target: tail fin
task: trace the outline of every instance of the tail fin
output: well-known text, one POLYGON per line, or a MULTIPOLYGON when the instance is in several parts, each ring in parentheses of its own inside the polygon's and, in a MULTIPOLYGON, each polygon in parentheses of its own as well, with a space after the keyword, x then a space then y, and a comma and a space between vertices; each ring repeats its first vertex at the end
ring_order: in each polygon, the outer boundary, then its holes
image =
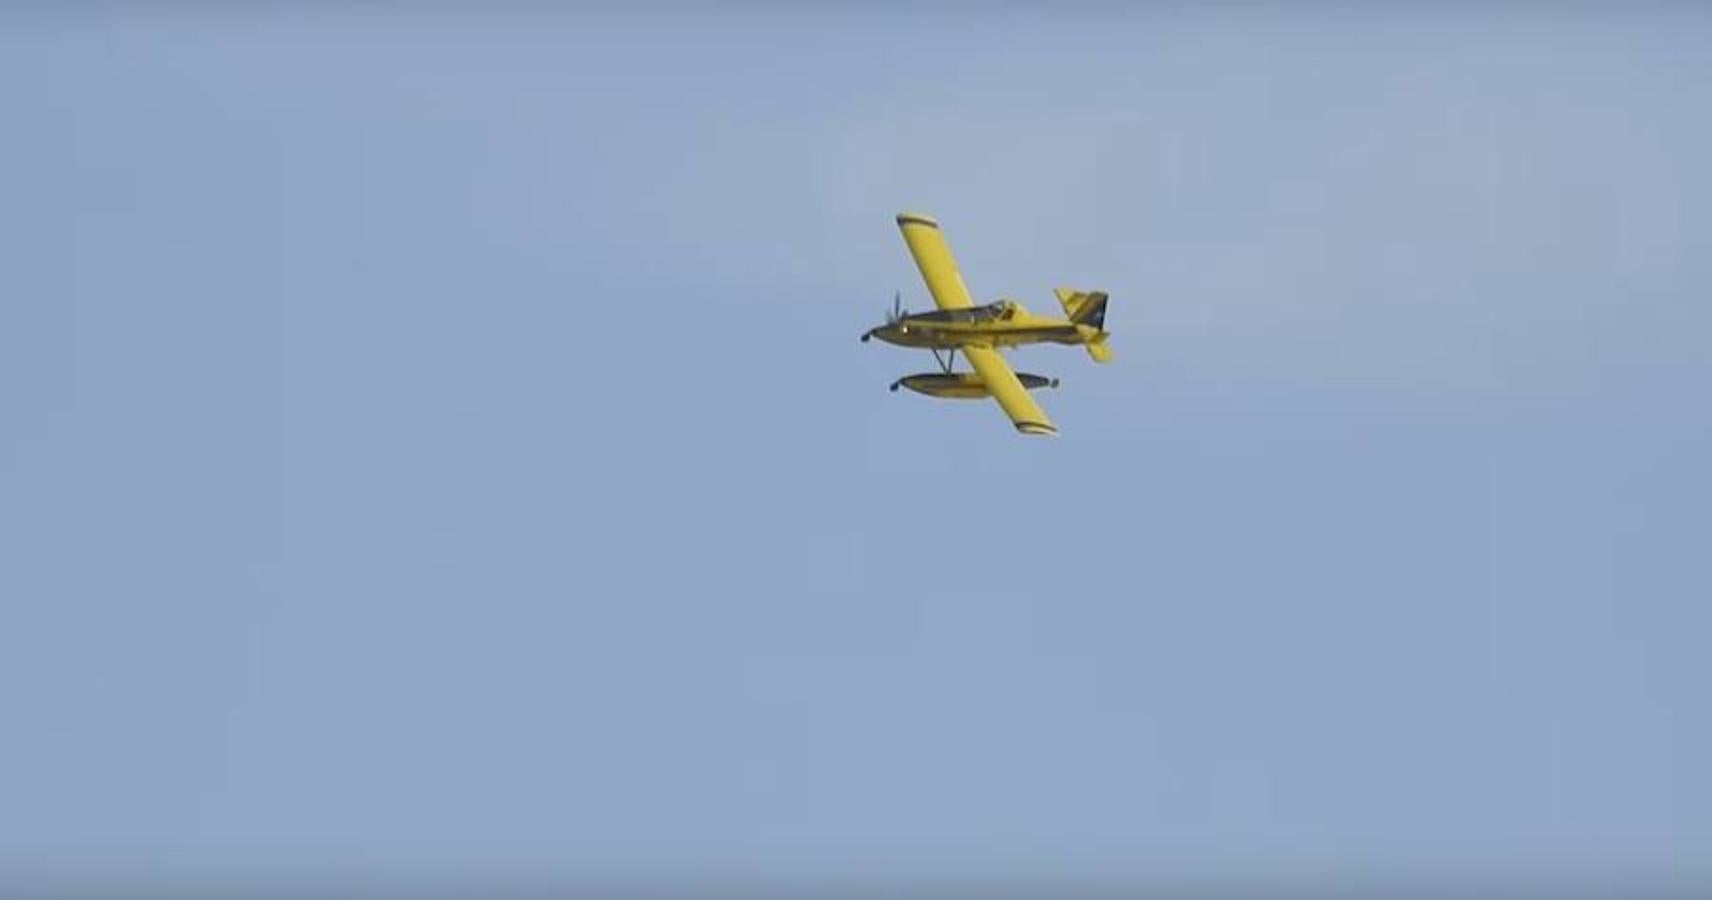
POLYGON ((1102 332, 1085 345, 1090 356, 1097 362, 1109 362, 1114 355, 1106 342, 1104 324, 1108 295, 1104 292, 1078 292, 1068 288, 1057 288, 1055 293, 1071 322, 1092 327, 1102 332))
POLYGON ((1069 319, 1078 324, 1084 324, 1103 330, 1103 326, 1108 297, 1105 292, 1078 292, 1068 288, 1057 288, 1055 292, 1069 319))

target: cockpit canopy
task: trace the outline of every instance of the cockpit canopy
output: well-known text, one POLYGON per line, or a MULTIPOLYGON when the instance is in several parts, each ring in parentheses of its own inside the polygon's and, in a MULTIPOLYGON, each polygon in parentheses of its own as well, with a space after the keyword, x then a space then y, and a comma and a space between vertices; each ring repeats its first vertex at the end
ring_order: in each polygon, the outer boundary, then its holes
POLYGON ((1000 300, 991 303, 959 311, 965 313, 966 320, 980 322, 997 320, 1001 321, 1010 319, 1014 313, 1016 305, 1013 301, 1000 300))
POLYGON ((914 320, 950 322, 973 322, 1006 321, 1012 319, 1019 305, 1013 300, 1000 300, 984 305, 925 313, 909 317, 914 320))

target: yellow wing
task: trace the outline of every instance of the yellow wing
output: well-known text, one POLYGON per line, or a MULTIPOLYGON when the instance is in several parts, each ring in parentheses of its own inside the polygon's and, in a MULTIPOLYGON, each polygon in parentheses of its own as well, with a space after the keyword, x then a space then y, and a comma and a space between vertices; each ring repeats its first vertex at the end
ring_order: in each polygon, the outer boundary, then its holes
POLYGON ((929 216, 911 213, 901 213, 896 219, 908 247, 938 307, 943 310, 967 308, 974 305, 937 222, 929 216))
POLYGON ((1021 383, 1012 369, 998 351, 983 345, 967 345, 959 348, 969 361, 992 395, 1020 432, 1031 435, 1057 436, 1058 431, 1021 383))

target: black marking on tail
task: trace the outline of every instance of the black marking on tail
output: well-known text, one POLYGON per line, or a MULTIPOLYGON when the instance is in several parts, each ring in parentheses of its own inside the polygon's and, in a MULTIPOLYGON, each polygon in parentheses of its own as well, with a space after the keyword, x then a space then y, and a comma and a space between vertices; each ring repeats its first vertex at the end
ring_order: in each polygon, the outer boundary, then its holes
POLYGON ((1105 292, 1092 292, 1078 309, 1074 320, 1079 324, 1089 325, 1103 332, 1108 296, 1105 292))

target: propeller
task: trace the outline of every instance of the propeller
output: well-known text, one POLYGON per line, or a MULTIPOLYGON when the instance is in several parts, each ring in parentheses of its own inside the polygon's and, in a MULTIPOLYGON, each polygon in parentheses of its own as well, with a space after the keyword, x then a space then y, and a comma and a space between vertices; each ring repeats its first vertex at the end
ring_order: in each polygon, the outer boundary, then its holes
MULTIPOLYGON (((890 310, 885 313, 885 323, 887 327, 897 323, 907 315, 901 304, 901 290, 894 293, 894 302, 890 310)), ((867 342, 879 328, 878 327, 862 334, 860 341, 867 342)))

